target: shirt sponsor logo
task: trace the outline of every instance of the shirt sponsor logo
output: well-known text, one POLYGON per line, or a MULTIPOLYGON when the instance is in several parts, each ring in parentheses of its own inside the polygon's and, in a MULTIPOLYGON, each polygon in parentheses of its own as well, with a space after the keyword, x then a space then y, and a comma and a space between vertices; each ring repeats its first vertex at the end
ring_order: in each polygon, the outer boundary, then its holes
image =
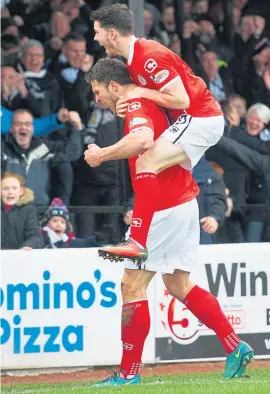
POLYGON ((143 85, 146 85, 147 83, 146 79, 140 74, 138 74, 138 78, 139 82, 143 85))
POLYGON ((132 118, 129 124, 129 127, 132 127, 136 125, 140 125, 146 123, 147 123, 147 119, 138 117, 134 118, 132 118))
POLYGON ((140 107, 141 109, 141 103, 139 102, 135 102, 131 103, 128 107, 128 112, 132 112, 139 109, 140 107))
POLYGON ((151 58, 152 59, 148 59, 144 65, 144 69, 149 73, 151 73, 156 69, 158 65, 156 61, 155 60, 151 58))
POLYGON ((153 73, 150 77, 155 83, 159 83, 158 84, 163 82, 167 79, 169 75, 169 71, 167 70, 162 70, 160 71, 156 74, 154 75, 153 73))

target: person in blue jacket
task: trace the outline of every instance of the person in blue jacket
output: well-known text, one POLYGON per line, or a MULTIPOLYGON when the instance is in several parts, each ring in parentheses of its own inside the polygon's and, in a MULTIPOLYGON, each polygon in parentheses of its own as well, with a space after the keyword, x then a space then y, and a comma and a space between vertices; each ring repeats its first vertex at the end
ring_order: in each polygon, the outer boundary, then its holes
MULTIPOLYGON (((68 119, 68 110, 63 108, 57 113, 45 117, 39 118, 34 119, 34 134, 37 138, 45 135, 58 128, 63 128, 65 123, 68 119)), ((12 122, 13 112, 1 106, 1 113, 0 111, 1 119, 1 134, 6 134, 9 132, 12 122)))

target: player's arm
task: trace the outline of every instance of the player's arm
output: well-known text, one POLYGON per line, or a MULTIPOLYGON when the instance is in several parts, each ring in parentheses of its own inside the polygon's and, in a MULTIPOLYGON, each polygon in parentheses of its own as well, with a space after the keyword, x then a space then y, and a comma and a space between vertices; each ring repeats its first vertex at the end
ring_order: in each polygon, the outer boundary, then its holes
POLYGON ((106 161, 131 158, 138 155, 149 149, 153 146, 154 142, 153 138, 154 134, 150 128, 146 127, 144 127, 135 130, 124 137, 119 141, 113 145, 101 149, 101 157, 102 162, 106 161))
POLYGON ((178 74, 164 90, 157 90, 145 88, 142 87, 140 90, 140 97, 153 101, 157 104, 163 107, 171 109, 183 109, 183 110, 188 108, 190 104, 190 99, 187 93, 183 83, 179 75, 178 74))

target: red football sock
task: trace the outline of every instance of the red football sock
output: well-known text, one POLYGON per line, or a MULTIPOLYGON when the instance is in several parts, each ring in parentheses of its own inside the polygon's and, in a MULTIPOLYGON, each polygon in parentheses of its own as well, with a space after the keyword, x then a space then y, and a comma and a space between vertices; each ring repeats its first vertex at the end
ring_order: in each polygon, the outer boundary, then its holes
POLYGON ((141 360, 144 344, 150 329, 150 318, 148 304, 148 300, 141 300, 137 301, 134 301, 124 304, 122 308, 122 333, 121 337, 123 346, 123 352, 120 367, 120 372, 124 378, 129 378, 137 374, 140 374, 141 360))
POLYGON ((222 311, 218 301, 211 293, 203 289, 198 286, 194 286, 191 290, 186 296, 183 302, 192 313, 206 326, 214 331, 220 340, 223 346, 226 353, 229 354, 234 351, 237 347, 240 341, 240 339, 229 322, 225 315, 222 311))
POLYGON ((146 247, 147 238, 152 219, 155 211, 156 207, 157 196, 159 192, 159 185, 156 173, 150 172, 141 172, 136 174, 134 184, 135 199, 134 206, 132 222, 130 229, 131 230, 130 237, 141 245, 141 246, 146 247))

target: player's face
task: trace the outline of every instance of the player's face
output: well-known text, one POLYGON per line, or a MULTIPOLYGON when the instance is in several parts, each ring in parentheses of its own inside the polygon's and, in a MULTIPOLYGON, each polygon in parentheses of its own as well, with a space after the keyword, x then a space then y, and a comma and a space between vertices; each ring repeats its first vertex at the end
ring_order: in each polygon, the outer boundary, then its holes
POLYGON ((115 31, 113 30, 108 30, 102 27, 98 21, 94 21, 94 29, 95 33, 94 40, 98 42, 100 46, 104 47, 106 51, 106 54, 111 57, 116 56, 118 55, 116 42, 115 39, 115 31))
POLYGON ((92 81, 91 83, 93 94, 94 92, 96 103, 99 105, 104 109, 106 108, 110 108, 113 113, 116 113, 116 103, 118 99, 112 91, 104 84, 100 83, 96 81, 92 81))

